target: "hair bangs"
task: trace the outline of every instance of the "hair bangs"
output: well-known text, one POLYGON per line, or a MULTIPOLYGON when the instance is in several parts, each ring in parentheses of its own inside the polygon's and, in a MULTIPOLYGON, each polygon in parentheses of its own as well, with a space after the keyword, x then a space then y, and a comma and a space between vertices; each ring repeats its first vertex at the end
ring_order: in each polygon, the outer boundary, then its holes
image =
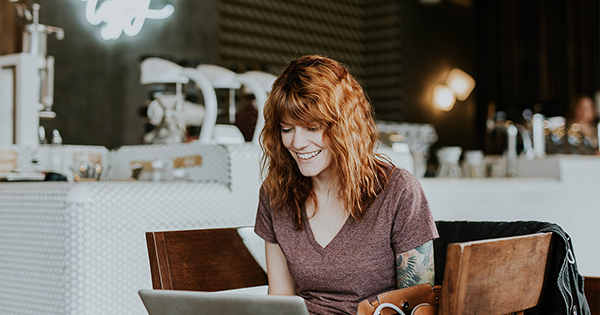
POLYGON ((320 99, 313 97, 308 97, 300 95, 300 93, 293 93, 293 92, 281 100, 277 105, 276 115, 275 119, 281 123, 285 124, 310 127, 317 126, 325 126, 331 124, 331 117, 325 113, 320 99))

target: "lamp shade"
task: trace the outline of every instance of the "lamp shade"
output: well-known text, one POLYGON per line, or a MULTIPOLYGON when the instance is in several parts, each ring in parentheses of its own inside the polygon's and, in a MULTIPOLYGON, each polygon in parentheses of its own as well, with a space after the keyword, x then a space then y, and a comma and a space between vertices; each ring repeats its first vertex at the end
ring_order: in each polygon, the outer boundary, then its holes
POLYGON ((456 98, 460 101, 466 100, 474 88, 475 86, 475 80, 469 75, 465 72, 455 67, 450 73, 445 84, 449 87, 455 92, 456 98))
POLYGON ((448 111, 452 109, 456 100, 455 98, 455 94, 452 89, 447 86, 442 84, 439 84, 434 87, 433 94, 433 103, 434 107, 441 110, 448 111))

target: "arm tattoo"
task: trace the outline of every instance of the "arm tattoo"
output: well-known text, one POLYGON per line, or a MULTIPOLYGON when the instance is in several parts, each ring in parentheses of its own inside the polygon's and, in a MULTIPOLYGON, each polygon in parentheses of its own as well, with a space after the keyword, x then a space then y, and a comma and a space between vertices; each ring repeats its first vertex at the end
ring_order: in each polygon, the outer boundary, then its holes
POLYGON ((433 241, 429 241, 414 249, 396 255, 396 279, 398 288, 403 288, 423 283, 429 283, 433 285, 435 280, 434 273, 433 241))

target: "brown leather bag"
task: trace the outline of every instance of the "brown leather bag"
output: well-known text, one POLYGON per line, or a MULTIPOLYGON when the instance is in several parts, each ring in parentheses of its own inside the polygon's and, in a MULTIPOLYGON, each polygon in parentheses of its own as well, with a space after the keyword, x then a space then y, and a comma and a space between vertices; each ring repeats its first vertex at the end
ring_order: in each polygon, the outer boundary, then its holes
MULTIPOLYGON (((373 315, 379 306, 385 303, 391 304, 400 310, 406 315, 410 314, 437 315, 441 296, 442 289, 441 285, 435 286, 426 283, 387 292, 377 295, 376 300, 372 302, 367 300, 364 300, 358 304, 357 315, 373 315), (410 312, 414 309, 413 313, 410 312)), ((379 310, 381 315, 389 315, 396 314, 397 310, 385 307, 379 310)))

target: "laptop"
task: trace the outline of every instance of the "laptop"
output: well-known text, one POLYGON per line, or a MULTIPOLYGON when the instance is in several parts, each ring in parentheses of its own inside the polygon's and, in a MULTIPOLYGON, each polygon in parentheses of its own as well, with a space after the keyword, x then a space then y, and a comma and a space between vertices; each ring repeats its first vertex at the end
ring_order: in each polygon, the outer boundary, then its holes
POLYGON ((185 291, 169 290, 158 290, 142 289, 138 292, 149 314, 150 315, 205 315, 224 314, 247 315, 309 315, 304 300, 298 296, 282 296, 261 294, 263 295, 238 293, 185 291))

